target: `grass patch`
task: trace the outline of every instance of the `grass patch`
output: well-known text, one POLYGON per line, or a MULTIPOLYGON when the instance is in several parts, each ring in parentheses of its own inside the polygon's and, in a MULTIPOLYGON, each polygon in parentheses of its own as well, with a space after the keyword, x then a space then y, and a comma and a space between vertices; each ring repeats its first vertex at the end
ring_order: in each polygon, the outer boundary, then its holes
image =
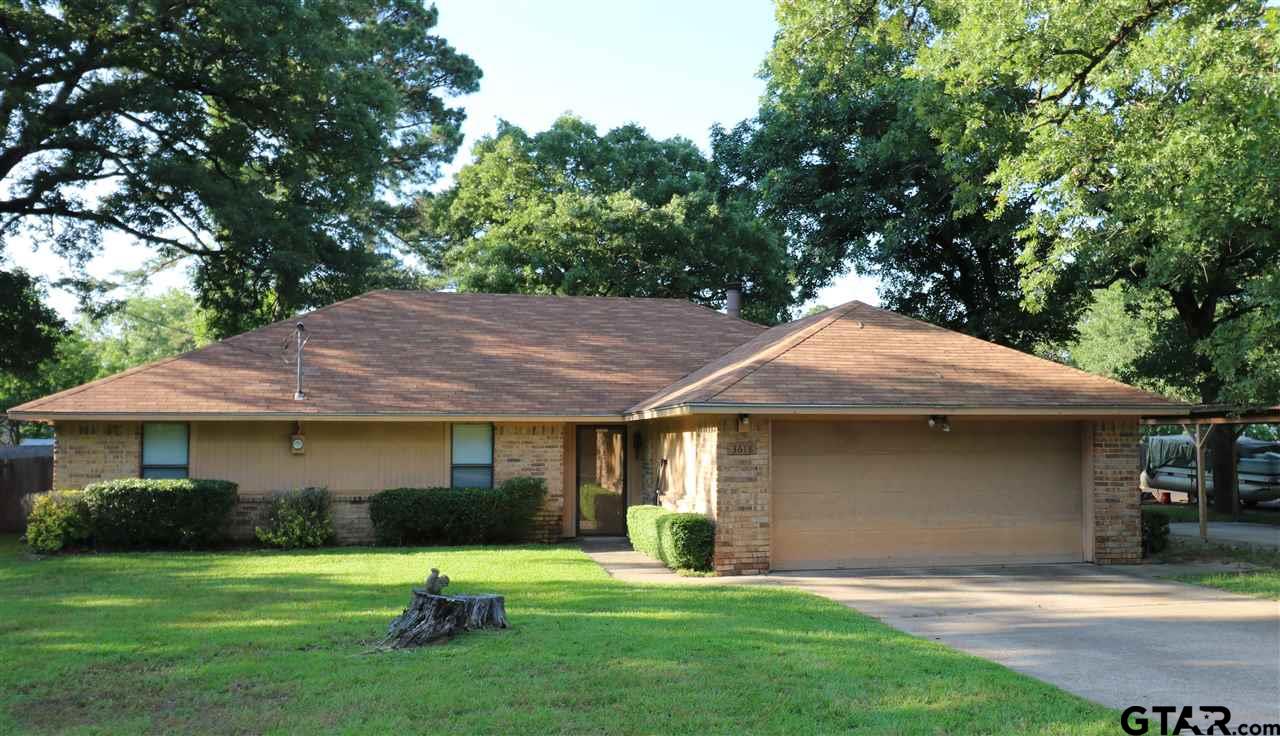
POLYGON ((1198 541, 1171 538, 1169 548, 1153 557, 1155 561, 1173 564, 1192 563, 1229 563, 1249 566, 1248 570, 1177 575, 1172 578, 1179 581, 1212 587, 1244 595, 1280 601, 1280 553, 1256 548, 1239 548, 1202 544, 1198 541))
POLYGON ((102 554, 32 559, 12 537, 0 537, 0 732, 181 733, 411 732, 652 734, 719 733, 747 728, 759 733, 970 734, 1102 734, 1115 732, 1118 714, 998 665, 904 634, 815 595, 763 587, 643 586, 614 581, 577 549, 566 547, 461 548, 102 554), (413 651, 367 654, 431 565, 453 578, 453 592, 502 592, 514 629, 463 636, 446 645, 413 651))
POLYGON ((1239 594, 1260 598, 1280 601, 1280 569, 1240 572, 1230 572, 1194 575, 1175 576, 1174 580, 1212 587, 1239 594))
MULTIPOLYGON (((1187 504, 1149 504, 1142 504, 1142 510, 1148 512, 1167 516, 1171 522, 1183 522, 1198 523, 1199 518, 1198 506, 1187 504)), ((1241 509, 1238 521, 1249 523, 1280 525, 1280 510, 1264 509, 1241 509)), ((1210 522, 1228 522, 1235 521, 1229 513, 1217 512, 1210 508, 1208 516, 1210 522)))

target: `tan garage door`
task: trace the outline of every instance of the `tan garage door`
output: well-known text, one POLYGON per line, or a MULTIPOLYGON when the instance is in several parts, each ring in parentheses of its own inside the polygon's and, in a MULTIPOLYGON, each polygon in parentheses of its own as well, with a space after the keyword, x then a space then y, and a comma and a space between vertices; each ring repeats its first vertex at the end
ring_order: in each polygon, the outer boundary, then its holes
POLYGON ((949 434, 927 428, 924 421, 830 422, 776 422, 773 429, 772 568, 781 570, 915 565, 1082 561, 1083 557, 1080 429, 1072 422, 969 422, 953 419, 949 434))

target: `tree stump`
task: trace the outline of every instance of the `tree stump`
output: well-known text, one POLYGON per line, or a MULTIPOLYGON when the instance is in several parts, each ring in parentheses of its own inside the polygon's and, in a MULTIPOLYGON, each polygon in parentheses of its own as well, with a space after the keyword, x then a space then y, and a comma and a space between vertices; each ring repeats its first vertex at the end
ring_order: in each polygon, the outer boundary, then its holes
POLYGON ((474 595, 441 595, 425 589, 415 588, 409 605, 402 614, 391 622, 386 636, 379 645, 383 648, 400 649, 444 642, 458 633, 474 630, 508 628, 504 597, 496 594, 474 595))

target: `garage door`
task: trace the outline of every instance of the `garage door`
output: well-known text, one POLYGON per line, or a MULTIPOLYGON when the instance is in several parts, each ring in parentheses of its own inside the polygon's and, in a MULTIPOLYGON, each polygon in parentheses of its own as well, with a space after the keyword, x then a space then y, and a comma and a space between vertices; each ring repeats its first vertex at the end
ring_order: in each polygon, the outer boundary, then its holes
POLYGON ((842 422, 776 422, 773 431, 773 505, 772 568, 776 569, 821 569, 915 565, 1082 561, 1083 555, 1080 427, 1072 422, 969 422, 953 420, 951 433, 931 429, 922 421, 842 422))

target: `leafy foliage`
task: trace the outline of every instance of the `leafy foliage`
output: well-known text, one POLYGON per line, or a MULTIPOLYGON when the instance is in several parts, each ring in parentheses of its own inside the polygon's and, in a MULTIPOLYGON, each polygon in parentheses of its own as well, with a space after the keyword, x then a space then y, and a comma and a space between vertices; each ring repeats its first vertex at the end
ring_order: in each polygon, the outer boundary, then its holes
POLYGON ((546 494, 545 482, 538 478, 513 478, 494 488, 467 489, 463 488, 401 488, 382 491, 371 498, 369 510, 378 543, 385 545, 437 544, 454 545, 522 541, 531 534, 534 517, 546 494))
POLYGON ((780 236, 737 198, 723 196, 714 166, 686 139, 655 140, 636 125, 626 125, 600 136, 592 125, 573 117, 563 117, 548 130, 532 135, 512 124, 502 123, 497 134, 475 144, 473 162, 460 170, 451 189, 420 200, 421 229, 417 237, 422 255, 460 290, 471 291, 686 298, 718 309, 724 303, 726 285, 739 281, 744 284, 744 316, 768 324, 787 318, 792 300, 788 258, 780 236))
POLYGON ((662 507, 646 505, 628 507, 627 520, 628 537, 635 549, 661 561, 670 568, 702 571, 711 569, 714 550, 714 523, 702 514, 672 512, 662 507))
POLYGON ((177 5, 120 0, 17 1, 5 4, 0 26, 0 238, 22 231, 50 240, 76 266, 97 253, 103 231, 116 230, 153 246, 162 261, 193 256, 200 303, 212 311, 212 328, 221 336, 365 290, 389 276, 388 260, 405 213, 391 202, 433 180, 460 144, 463 112, 447 105, 447 97, 474 91, 481 72, 433 31, 438 11, 415 0, 197 0, 177 5))
MULTIPOLYGON (((0 412, 34 399, 85 383, 99 377, 101 368, 97 352, 97 346, 85 338, 79 330, 72 330, 61 337, 56 346, 53 356, 42 361, 29 376, 0 372, 0 412)), ((36 425, 10 420, 1 416, 10 443, 16 444, 22 436, 35 436, 51 432, 47 425, 36 425)))
POLYGON ((34 551, 45 554, 52 554, 74 545, 86 544, 91 539, 92 529, 89 511, 82 493, 78 491, 52 491, 34 495, 27 521, 26 542, 34 551))
MULTIPOLYGON (((129 297, 98 320, 86 316, 72 329, 59 335, 52 356, 42 361, 28 374, 0 372, 0 412, 17 405, 146 363, 198 348, 211 341, 205 313, 189 293, 176 289, 153 296, 138 294, 129 297)), ((33 436, 50 433, 48 426, 3 420, 10 441, 16 443, 20 436, 33 436)))
POLYGON ((869 4, 860 0, 811 0, 779 4, 780 29, 763 71, 768 84, 758 115, 728 131, 716 129, 712 137, 717 161, 736 188, 753 198, 762 213, 785 230, 796 259, 801 299, 807 299, 849 268, 880 278, 881 302, 888 308, 1003 344, 1029 349, 1041 341, 1070 339, 1074 317, 1088 303, 1069 281, 1053 294, 1052 309, 1035 312, 1023 307, 1019 276, 1019 231, 1027 227, 1033 201, 1027 198, 997 202, 997 189, 986 181, 998 165, 1000 152, 1021 147, 1024 136, 1017 128, 988 124, 979 140, 963 140, 967 109, 975 104, 1013 114, 1029 105, 1029 94, 1021 87, 996 81, 949 100, 938 81, 909 75, 917 55, 939 27, 928 3, 869 4))
POLYGON ((1262 0, 1161 2, 1045 0, 956 0, 945 3, 950 19, 911 71, 912 76, 940 81, 950 99, 967 99, 994 80, 1031 90, 1030 104, 1013 111, 987 105, 970 108, 963 140, 980 138, 988 126, 1015 126, 1027 138, 1024 146, 1003 149, 992 177, 1007 208, 1032 197, 1034 215, 1022 232, 1024 283, 1033 307, 1051 307, 1057 289, 1078 270, 1092 287, 1123 281, 1145 302, 1155 299, 1176 314, 1177 335, 1160 322, 1142 370, 1148 377, 1191 389, 1202 401, 1274 402, 1280 399, 1275 350, 1280 313, 1280 162, 1274 144, 1280 137, 1280 10, 1262 0), (1160 361, 1155 355, 1170 348, 1185 352, 1191 361, 1160 361))
POLYGON ((208 317, 188 291, 172 289, 154 296, 137 294, 125 299, 119 307, 97 320, 85 320, 78 327, 94 345, 100 363, 99 376, 111 375, 133 367, 190 351, 208 344, 213 338, 208 325, 208 317))
POLYGON ((65 323, 53 310, 43 303, 43 294, 38 281, 22 270, 0 271, 0 377, 7 374, 20 378, 29 378, 38 372, 38 367, 41 362, 54 356, 60 339, 65 332, 65 323))
POLYGON ((237 495, 237 484, 228 481, 192 479, 120 479, 91 484, 84 489, 84 499, 90 513, 95 544, 109 548, 157 548, 172 547, 189 548, 209 546, 223 539, 237 495))
POLYGON ((1167 547, 1170 533, 1169 528, 1170 518, 1166 515, 1152 512, 1144 509, 1141 514, 1141 542, 1144 556, 1161 552, 1167 547))
POLYGON ((261 543, 284 549, 320 547, 333 542, 335 535, 329 492, 323 488, 307 488, 278 494, 271 500, 265 527, 255 527, 255 535, 261 543))

